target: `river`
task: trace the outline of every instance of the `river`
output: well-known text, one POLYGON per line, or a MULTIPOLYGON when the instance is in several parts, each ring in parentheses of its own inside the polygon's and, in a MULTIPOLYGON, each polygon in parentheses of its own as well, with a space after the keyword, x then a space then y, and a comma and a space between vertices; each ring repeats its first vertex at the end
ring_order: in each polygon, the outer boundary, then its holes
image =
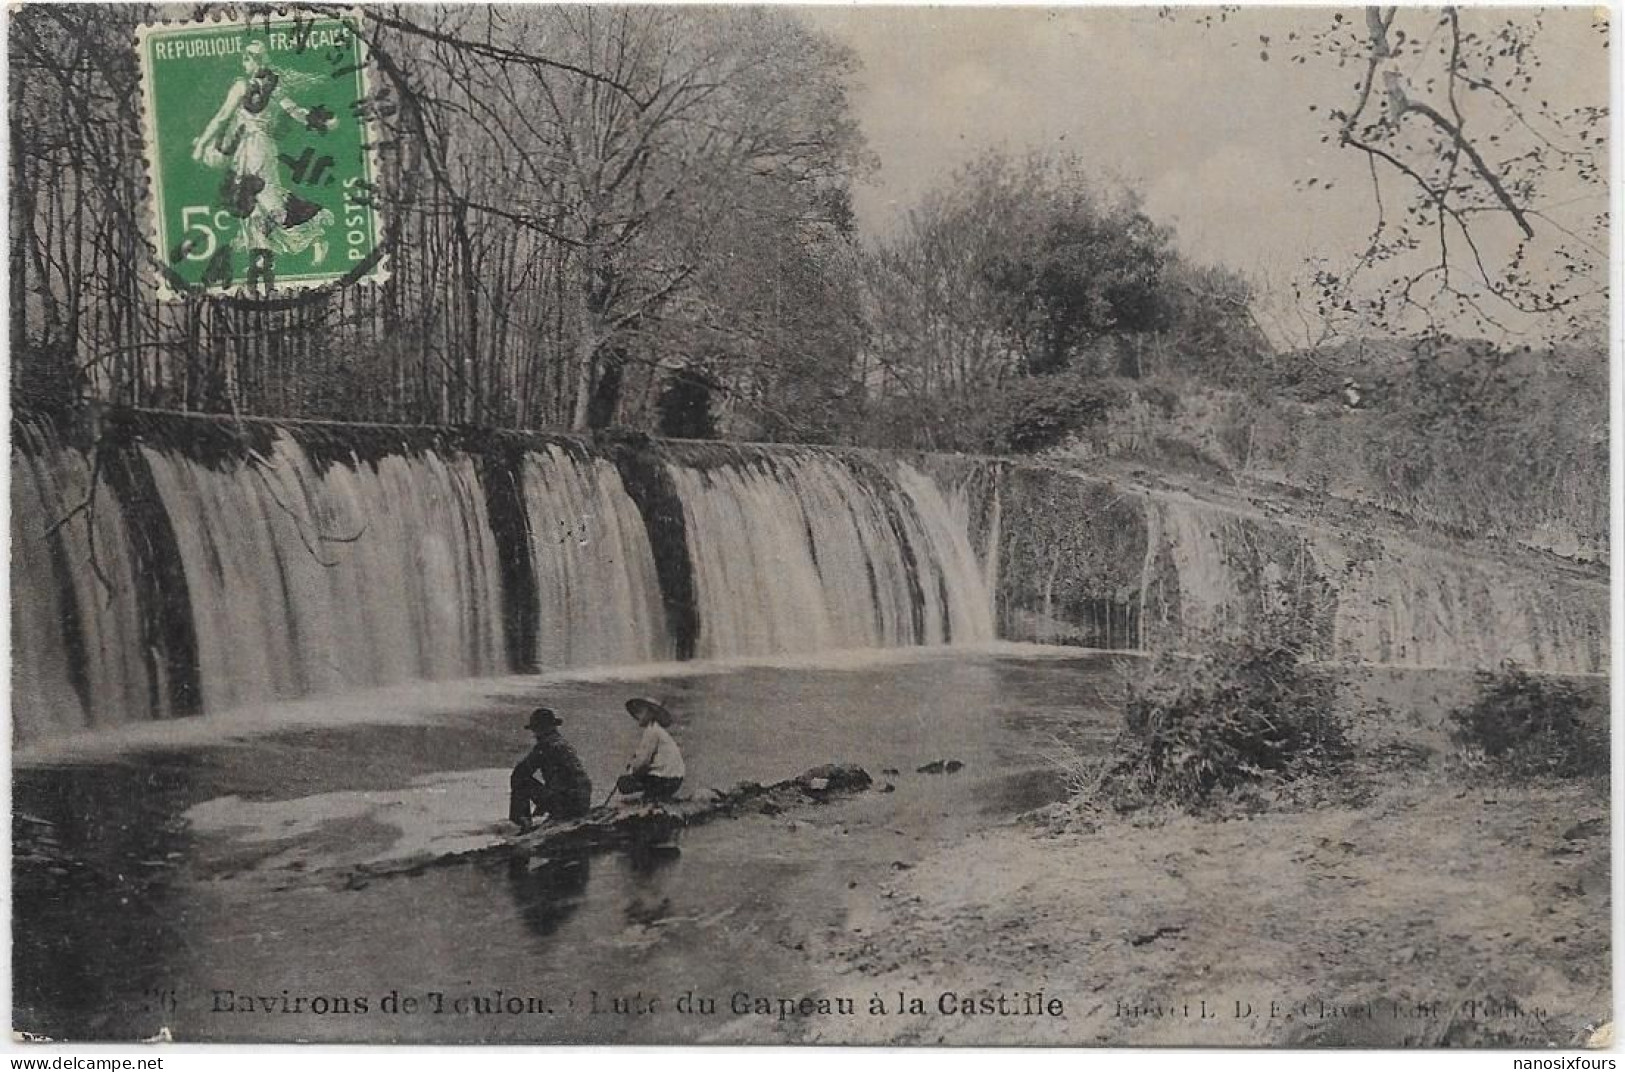
POLYGON ((805 947, 822 934, 863 932, 878 883, 940 847, 1060 796, 1064 780, 1050 759, 1060 741, 1086 751, 1098 746, 1116 722, 1109 703, 1128 658, 1008 644, 643 668, 635 672, 494 679, 353 696, 327 721, 318 702, 269 708, 244 716, 151 723, 20 753, 15 762, 15 1026, 54 1038, 125 1039, 167 1031, 179 1041, 662 1042, 706 1040, 722 1030, 770 1040, 777 1017, 733 1008, 817 993, 824 979, 805 947), (718 822, 684 832, 676 851, 610 852, 583 858, 469 863, 345 884, 344 867, 360 855, 400 852, 430 823, 495 824, 505 813, 506 769, 529 747, 523 715, 538 702, 553 706, 601 790, 634 744, 636 727, 619 706, 628 695, 657 695, 672 708, 689 767, 688 792, 778 780, 827 761, 858 762, 875 777, 875 789, 840 802, 718 822), (964 764, 952 775, 917 772, 940 759, 964 764))

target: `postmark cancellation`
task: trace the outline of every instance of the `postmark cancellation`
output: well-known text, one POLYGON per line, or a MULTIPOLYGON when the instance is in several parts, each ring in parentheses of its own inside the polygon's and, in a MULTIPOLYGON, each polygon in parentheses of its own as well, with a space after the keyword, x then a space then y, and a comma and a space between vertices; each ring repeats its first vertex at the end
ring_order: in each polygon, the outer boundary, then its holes
POLYGON ((383 246, 377 210, 374 139, 369 128, 368 62, 358 14, 290 14, 145 25, 136 37, 144 108, 144 152, 149 178, 149 206, 159 296, 168 300, 203 293, 260 297, 381 279, 383 246))

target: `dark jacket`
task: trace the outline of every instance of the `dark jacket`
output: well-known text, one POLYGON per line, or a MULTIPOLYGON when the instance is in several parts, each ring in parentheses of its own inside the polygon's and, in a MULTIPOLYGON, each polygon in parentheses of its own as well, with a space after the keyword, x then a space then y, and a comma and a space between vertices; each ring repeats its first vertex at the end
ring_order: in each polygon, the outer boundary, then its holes
POLYGON ((591 781, 574 749, 556 732, 543 737, 514 768, 511 781, 517 787, 525 783, 534 784, 539 774, 542 792, 531 797, 538 802, 544 795, 548 806, 544 809, 562 817, 582 815, 590 810, 592 789, 591 781))

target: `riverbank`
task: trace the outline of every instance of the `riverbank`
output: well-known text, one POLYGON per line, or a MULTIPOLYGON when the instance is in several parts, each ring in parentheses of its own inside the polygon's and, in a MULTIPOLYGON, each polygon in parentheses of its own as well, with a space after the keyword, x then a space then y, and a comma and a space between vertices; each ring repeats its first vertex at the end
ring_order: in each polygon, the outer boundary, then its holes
MULTIPOLYGON (((1395 705, 1358 725, 1361 757, 1337 784, 1321 787, 1333 803, 1289 802, 1253 814, 1234 808, 1226 816, 1144 815, 1042 820, 1029 816, 938 847, 876 889, 863 930, 812 936, 806 950, 825 997, 898 1004, 900 994, 924 999, 925 1014, 803 1018, 780 1022, 784 1040, 814 1043, 1077 1044, 1113 1046, 1574 1046, 1611 1015, 1608 786, 1599 780, 1513 784, 1463 764, 1440 727, 1443 716, 1472 685, 1466 676, 1373 671, 1354 674, 1351 702, 1395 705), (1063 1015, 1001 1015, 998 997, 1038 992, 1061 1003, 1063 1015)), ((735 1024, 717 1040, 746 1038, 735 1024)))
POLYGON ((1440 721, 1475 688, 1469 673, 1352 670, 1361 759, 1349 776, 1250 813, 1233 805, 1226 818, 1141 815, 1060 822, 1064 777, 1047 758, 1063 745, 1097 755, 1116 729, 1116 694, 1144 661, 1060 651, 1047 656, 925 653, 829 666, 715 668, 704 674, 533 683, 529 696, 498 689, 407 721, 348 719, 323 729, 273 719, 275 731, 156 751, 149 742, 107 758, 57 757, 15 771, 16 1027, 63 1039, 132 1039, 167 1030, 178 1041, 625 1043, 1367 1044, 1565 1045, 1608 1010, 1608 787, 1584 782, 1507 786, 1460 767, 1440 721), (672 703, 695 787, 777 779, 833 757, 865 767, 875 787, 840 800, 748 814, 685 831, 679 853, 602 852, 578 859, 478 860, 358 882, 338 881, 362 862, 416 857, 445 833, 498 822, 525 712, 538 701, 556 706, 590 771, 614 770, 632 739, 620 703, 629 690, 661 695, 672 703), (282 1001, 290 1008, 244 1016, 243 996, 282 1001), (1472 999, 1499 1003, 1465 1018, 1449 1011, 1472 999), (1436 1002, 1440 1012, 1396 1018, 1391 1010, 1436 1002), (1507 1000, 1546 1014, 1534 1021, 1507 1013, 1507 1000), (1322 1020, 1319 1002, 1351 1013, 1322 1020))

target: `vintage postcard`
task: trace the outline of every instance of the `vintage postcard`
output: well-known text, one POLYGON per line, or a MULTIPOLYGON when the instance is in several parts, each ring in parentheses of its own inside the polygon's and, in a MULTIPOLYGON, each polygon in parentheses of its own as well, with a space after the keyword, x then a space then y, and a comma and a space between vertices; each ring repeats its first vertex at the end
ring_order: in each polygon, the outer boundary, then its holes
POLYGON ((11 1023, 14 1042, 697 1044, 1529 1049, 1610 1045, 1609 8, 84 5, 9 9, 11 1023))

